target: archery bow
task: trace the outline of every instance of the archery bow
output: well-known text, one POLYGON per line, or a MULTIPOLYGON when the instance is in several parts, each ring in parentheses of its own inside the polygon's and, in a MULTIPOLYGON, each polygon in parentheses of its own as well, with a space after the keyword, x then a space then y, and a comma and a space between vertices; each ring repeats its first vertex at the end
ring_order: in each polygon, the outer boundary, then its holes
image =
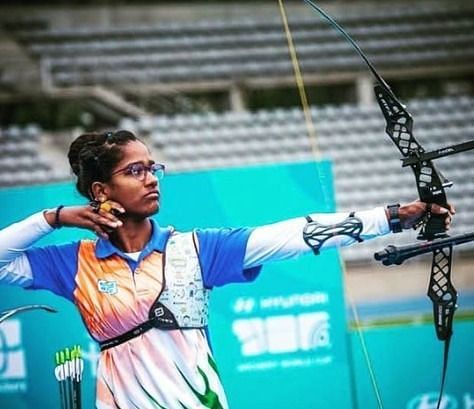
MULTIPOLYGON (((429 204, 435 203, 445 208, 449 207, 444 189, 453 184, 441 174, 435 167, 431 160, 474 148, 474 140, 440 149, 428 153, 413 136, 413 120, 411 116, 357 44, 341 26, 323 10, 310 0, 303 1, 319 13, 348 40, 366 64, 377 82, 374 88, 376 98, 387 123, 385 131, 403 155, 402 166, 410 166, 414 173, 418 192, 421 201, 429 204)), ((437 407, 438 409, 442 399, 447 367, 449 348, 452 332, 453 318, 456 307, 457 293, 451 281, 451 268, 453 241, 448 240, 439 245, 429 248, 433 255, 428 294, 433 304, 433 310, 436 333, 439 340, 444 341, 444 353, 440 392, 437 407)), ((427 217, 422 223, 418 239, 431 241, 448 237, 444 223, 445 216, 428 213, 427 217)))
POLYGON ((4 321, 12 316, 25 311, 30 310, 36 309, 40 309, 44 310, 48 312, 55 313, 57 312, 57 310, 49 306, 45 305, 27 305, 25 306, 24 306, 0 312, 0 324, 4 321))

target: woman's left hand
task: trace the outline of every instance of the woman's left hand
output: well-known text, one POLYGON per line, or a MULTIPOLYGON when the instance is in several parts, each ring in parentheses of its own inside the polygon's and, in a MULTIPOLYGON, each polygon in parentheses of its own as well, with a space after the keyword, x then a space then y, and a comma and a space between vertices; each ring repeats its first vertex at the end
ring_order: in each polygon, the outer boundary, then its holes
MULTIPOLYGON (((399 215, 401 224, 404 229, 408 229, 413 228, 416 224, 420 222, 426 214, 428 208, 428 204, 420 201, 421 200, 417 200, 407 204, 401 205, 399 209, 399 215)), ((432 202, 431 207, 431 213, 434 214, 445 215, 445 226, 448 231, 451 225, 452 219, 455 213, 455 209, 452 205, 448 204, 449 208, 446 208, 432 202)))

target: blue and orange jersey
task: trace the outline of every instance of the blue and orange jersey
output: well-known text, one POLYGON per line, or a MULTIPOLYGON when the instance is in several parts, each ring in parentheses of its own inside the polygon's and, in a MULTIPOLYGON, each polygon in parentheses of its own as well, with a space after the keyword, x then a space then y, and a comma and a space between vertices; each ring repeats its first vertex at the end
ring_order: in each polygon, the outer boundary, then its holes
MULTIPOLYGON (((152 236, 137 258, 122 252, 105 239, 94 241, 85 240, 64 245, 30 249, 26 252, 33 274, 31 289, 46 289, 68 299, 76 304, 91 335, 99 341, 116 337, 146 321, 151 306, 163 289, 164 281, 164 267, 168 240, 173 233, 171 228, 162 228, 153 220, 152 236)), ((97 407, 101 409, 118 408, 227 408, 226 397, 209 347, 206 329, 161 330, 154 328, 149 331, 122 344, 104 351, 99 360, 97 387, 97 407)), ((204 229, 194 231, 198 244, 198 258, 204 286, 210 288, 233 282, 250 281, 258 275, 259 267, 245 270, 243 265, 247 241, 252 229, 204 229)))

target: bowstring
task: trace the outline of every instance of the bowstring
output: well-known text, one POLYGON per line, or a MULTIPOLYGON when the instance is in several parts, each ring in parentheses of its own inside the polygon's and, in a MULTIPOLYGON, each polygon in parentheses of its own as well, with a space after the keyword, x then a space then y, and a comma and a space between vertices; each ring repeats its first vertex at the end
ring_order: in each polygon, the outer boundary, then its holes
MULTIPOLYGON (((375 373, 368 349, 363 332, 361 323, 355 303, 351 296, 351 292, 348 284, 346 288, 346 293, 349 305, 354 319, 354 323, 361 347, 364 358, 369 374, 371 382, 377 401, 379 409, 383 409, 383 404, 381 396, 380 391, 376 378, 375 373)), ((348 275, 344 264, 342 263, 343 272, 345 277, 348 275)))
MULTIPOLYGON (((282 0, 278 0, 279 8, 284 28, 296 82, 302 106, 309 140, 314 158, 318 161, 321 157, 321 153, 318 146, 315 128, 305 89, 304 82, 299 63, 296 50, 288 21, 286 10, 282 0)), ((377 382, 365 339, 356 306, 350 294, 349 285, 346 290, 347 297, 354 320, 355 327, 357 332, 365 362, 368 369, 371 382, 377 401, 379 409, 383 409, 383 405, 379 387, 377 382)), ((342 264, 344 278, 347 277, 347 272, 343 263, 342 264)))
POLYGON ((294 73, 298 91, 303 110, 307 132, 309 139, 313 155, 317 161, 322 157, 318 146, 315 128, 310 109, 306 92, 304 82, 299 63, 296 50, 288 21, 286 10, 282 0, 278 0, 280 12, 285 32, 294 73))

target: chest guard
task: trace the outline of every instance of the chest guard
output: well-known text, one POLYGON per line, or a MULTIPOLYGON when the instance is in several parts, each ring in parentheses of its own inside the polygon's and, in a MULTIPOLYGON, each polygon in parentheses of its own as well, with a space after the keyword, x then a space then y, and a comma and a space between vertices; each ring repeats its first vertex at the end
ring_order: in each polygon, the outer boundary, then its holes
POLYGON ((189 233, 184 234, 174 233, 169 238, 166 248, 163 287, 162 291, 150 308, 148 320, 126 332, 118 336, 99 343, 102 350, 116 346, 140 335, 152 328, 157 328, 163 330, 192 329, 205 328, 208 324, 209 296, 211 291, 205 288, 193 234, 189 233))
POLYGON ((164 289, 150 310, 149 318, 159 320, 158 328, 167 329, 203 328, 208 325, 209 294, 210 290, 204 287, 200 265, 192 233, 180 234, 175 233, 168 240, 165 256, 165 266, 164 289))

